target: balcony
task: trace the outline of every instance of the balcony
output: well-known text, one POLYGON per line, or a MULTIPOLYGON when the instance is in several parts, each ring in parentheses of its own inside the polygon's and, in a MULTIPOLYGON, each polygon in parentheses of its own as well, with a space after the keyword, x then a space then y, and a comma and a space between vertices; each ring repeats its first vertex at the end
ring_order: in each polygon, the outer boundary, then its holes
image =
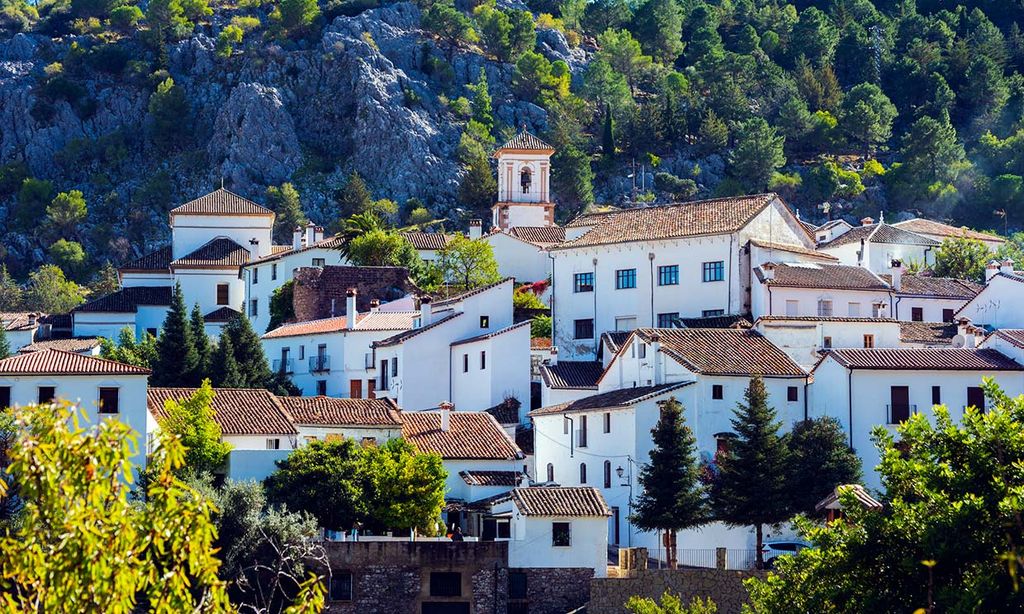
POLYGON ((308 360, 309 370, 311 373, 330 372, 330 356, 325 354, 325 355, 310 356, 308 360))
POLYGON ((293 360, 290 358, 285 358, 283 359, 274 359, 272 365, 274 373, 293 374, 293 360))
POLYGON ((909 419, 911 415, 917 413, 916 405, 908 404, 897 404, 893 405, 887 405, 886 408, 887 424, 899 424, 909 419))
POLYGON ((364 367, 367 371, 375 369, 375 362, 374 355, 371 351, 370 353, 364 353, 364 367))

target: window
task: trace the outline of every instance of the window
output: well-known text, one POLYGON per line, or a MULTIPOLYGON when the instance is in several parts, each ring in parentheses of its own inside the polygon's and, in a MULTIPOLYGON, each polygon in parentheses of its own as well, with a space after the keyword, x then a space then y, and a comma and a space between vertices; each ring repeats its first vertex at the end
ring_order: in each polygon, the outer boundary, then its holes
POLYGON ((702 310, 702 317, 710 317, 721 316, 726 312, 722 309, 714 309, 710 310, 702 310))
POLYGON ((37 399, 39 404, 45 404, 52 403, 56 395, 54 386, 40 386, 38 389, 38 394, 37 399))
POLYGON ((591 292, 594 290, 594 273, 576 273, 574 276, 574 293, 591 292))
POLYGON ((823 299, 818 301, 818 306, 817 313, 819 317, 831 317, 833 314, 833 304, 831 300, 823 299))
POLYGON ((872 305, 872 318, 878 318, 883 317, 882 314, 884 310, 884 305, 876 303, 872 305))
POLYGON ((259 274, 259 270, 257 266, 252 269, 252 284, 254 285, 258 284, 259 277, 258 272, 259 274))
POLYGON ((611 461, 605 460, 603 464, 603 482, 604 488, 611 488, 611 474, 612 476, 611 461))
POLYGON ((305 359, 305 346, 303 345, 299 345, 298 348, 298 358, 300 361, 305 359))
POLYGON ((508 599, 527 599, 527 574, 524 572, 512 572, 510 571, 508 575, 509 586, 508 587, 508 599))
POLYGON ((99 413, 111 414, 115 414, 119 412, 119 389, 116 387, 99 387, 99 413))
POLYGON ((616 289, 629 289, 636 288, 636 269, 624 269, 616 271, 616 289))
POLYGON ((324 267, 325 265, 325 259, 323 258, 312 258, 312 266, 315 267, 324 267))
POLYGON ((669 313, 663 313, 657 314, 657 328, 672 328, 674 321, 679 318, 679 312, 671 312, 669 313))
POLYGON ((830 336, 825 336, 823 339, 823 348, 827 349, 831 349, 832 347, 832 337, 830 336))
POLYGON ((942 320, 945 322, 953 322, 954 316, 954 309, 942 309, 942 320))
POLYGON ((0 389, 0 410, 10 407, 11 403, 11 386, 2 386, 0 389))
POLYGON ((258 299, 254 298, 250 300, 250 316, 258 316, 258 299))
POLYGON ((586 414, 579 417, 579 422, 580 426, 579 431, 579 447, 587 447, 588 423, 586 414))
POLYGON ((271 279, 276 281, 277 277, 277 265, 278 264, 274 263, 271 266, 271 279))
POLYGON ((511 524, 509 520, 499 520, 496 524, 498 538, 509 539, 511 538, 511 524))
POLYGON ((352 598, 352 576, 350 572, 340 572, 336 571, 332 573, 330 585, 329 598, 333 601, 350 601, 352 598))
POLYGON ((798 386, 789 386, 787 389, 787 402, 796 402, 799 400, 798 395, 798 386))
POLYGON ((931 386, 931 399, 932 405, 941 405, 941 386, 931 386))
POLYGON ((520 173, 520 179, 521 189, 523 194, 527 194, 529 193, 532 180, 531 174, 531 170, 528 168, 524 168, 520 173))
POLYGON ((647 345, 641 341, 637 341, 635 345, 636 345, 636 354, 638 358, 642 359, 646 359, 646 353, 647 345))
POLYGON ((594 333, 594 323, 593 319, 580 319, 574 321, 574 339, 593 339, 594 333))
POLYGON ((863 337, 863 348, 874 348, 874 334, 864 334, 863 337))
POLYGON ((799 315, 799 301, 795 300, 786 300, 786 316, 794 317, 799 315))
POLYGON ((605 412, 603 416, 603 432, 607 434, 611 432, 611 412, 605 412))
POLYGON ((703 262, 703 282, 715 282, 724 280, 724 261, 716 261, 712 262, 703 262))
POLYGON ((712 387, 712 400, 722 400, 724 396, 723 386, 719 384, 713 384, 712 387))
POLYGON ((915 322, 924 322, 923 313, 923 308, 919 307, 913 307, 911 310, 911 320, 915 322))
POLYGON ((546 467, 546 476, 548 482, 554 482, 554 468, 552 463, 548 463, 546 467))
POLYGON ((435 597, 458 597, 462 595, 462 575, 458 572, 430 572, 430 596, 435 597))
POLYGON ((985 398, 983 389, 979 387, 967 387, 967 407, 975 407, 982 411, 985 411, 985 398))
POLYGON ((729 452, 731 439, 735 438, 735 435, 730 433, 720 433, 715 435, 716 443, 716 454, 726 454, 729 452))
POLYGON ((482 370, 486 369, 486 351, 481 351, 480 354, 480 369, 482 370))
POLYGON ((319 396, 327 396, 327 380, 318 380, 316 383, 316 394, 319 396))
POLYGON ((579 468, 580 474, 580 484, 583 485, 587 483, 587 472, 585 463, 581 463, 579 468))
POLYGON ((268 438, 266 441, 266 449, 271 450, 276 450, 280 449, 280 442, 281 444, 280 438, 268 438))
POLYGON ((571 544, 571 536, 570 523, 566 522, 552 522, 552 547, 569 547, 571 544))
POLYGON ((468 372, 469 368, 469 365, 468 354, 464 354, 463 357, 463 371, 464 373, 468 372))
POLYGON ((678 265, 658 266, 658 283, 660 286, 671 285, 678 285, 679 281, 679 269, 678 265))
POLYGON ((146 331, 150 336, 157 337, 158 328, 147 328, 146 331))
POLYGON ((398 377, 398 360, 397 356, 390 358, 391 373, 392 377, 398 377))
POLYGON ((615 317, 615 330, 628 332, 636 329, 636 317, 634 316, 615 317))
POLYGON ((489 316, 485 315, 481 315, 483 316, 480 316, 480 328, 485 329, 489 327, 489 316))
POLYGON ((848 302, 848 317, 860 317, 861 311, 861 304, 858 302, 848 302))
POLYGON ((225 283, 219 283, 216 288, 216 295, 217 305, 229 305, 229 284, 225 283))

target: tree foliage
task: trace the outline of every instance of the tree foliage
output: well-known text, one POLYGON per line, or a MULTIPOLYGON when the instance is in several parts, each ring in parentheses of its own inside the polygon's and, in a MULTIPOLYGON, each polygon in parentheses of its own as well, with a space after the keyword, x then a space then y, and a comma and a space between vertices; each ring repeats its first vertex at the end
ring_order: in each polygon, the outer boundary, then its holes
POLYGON ((100 346, 100 356, 105 359, 112 360, 126 364, 152 369, 157 362, 159 354, 157 347, 157 339, 146 332, 141 340, 136 340, 134 332, 130 327, 124 327, 120 331, 116 341, 105 338, 101 339, 100 346))
POLYGON ((861 460, 848 444, 847 437, 838 421, 830 417, 797 421, 788 437, 789 454, 786 477, 792 514, 815 514, 815 505, 832 492, 836 486, 859 483, 861 479, 861 460))
POLYGON ((230 444, 222 441, 221 429, 215 420, 212 404, 215 394, 209 379, 205 379, 190 397, 181 401, 170 399, 165 402, 164 416, 160 421, 160 428, 177 438, 185 448, 184 463, 178 471, 179 475, 189 474, 194 475, 211 474, 223 467, 231 449, 230 444))
POLYGON ((471 240, 462 235, 456 235, 439 253, 439 261, 445 279, 466 289, 470 289, 494 283, 500 280, 497 263, 494 257, 492 246, 488 242, 471 240))
POLYGON ((172 295, 171 305, 163 323, 157 343, 157 362, 153 365, 152 384, 158 386, 193 386, 198 384, 197 376, 198 356, 186 306, 180 283, 176 283, 172 295))
POLYGON ((935 262, 933 268, 936 275, 942 277, 950 277, 979 281, 984 281, 986 264, 991 258, 991 254, 986 246, 980 240, 963 237, 946 238, 935 251, 935 262))

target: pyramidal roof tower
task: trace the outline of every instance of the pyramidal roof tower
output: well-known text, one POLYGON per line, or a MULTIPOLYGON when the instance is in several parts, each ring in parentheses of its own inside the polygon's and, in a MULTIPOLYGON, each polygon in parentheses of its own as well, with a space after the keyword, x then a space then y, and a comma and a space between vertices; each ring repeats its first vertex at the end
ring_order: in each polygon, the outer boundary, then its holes
POLYGON ((550 158, 555 152, 554 148, 524 129, 497 150, 494 155, 498 162, 498 200, 492 208, 492 225, 503 230, 519 227, 545 227, 554 225, 554 206, 550 192, 550 158))

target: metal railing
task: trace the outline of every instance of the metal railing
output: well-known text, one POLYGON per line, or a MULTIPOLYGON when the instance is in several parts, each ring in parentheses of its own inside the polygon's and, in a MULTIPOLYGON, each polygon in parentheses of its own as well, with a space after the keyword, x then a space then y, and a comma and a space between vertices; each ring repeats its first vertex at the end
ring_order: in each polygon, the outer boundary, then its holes
MULTIPOLYGON (((717 548, 698 549, 676 548, 676 559, 678 567, 685 568, 696 568, 717 569, 719 564, 717 548)), ((725 568, 732 570, 747 570, 756 568, 757 556, 757 549, 725 549, 725 568)), ((649 551, 648 567, 654 569, 663 569, 668 568, 668 552, 663 548, 657 548, 649 551)))
POLYGON ((279 373, 283 373, 288 374, 293 373, 293 361, 290 357, 286 359, 273 359, 273 371, 279 373))
POLYGON ((323 372, 330 371, 330 356, 325 354, 326 355, 320 355, 310 356, 308 360, 309 370, 311 372, 323 372))
POLYGON ((917 413, 917 409, 916 405, 910 404, 895 404, 886 406, 886 414, 887 424, 898 424, 909 419, 911 415, 917 413))

